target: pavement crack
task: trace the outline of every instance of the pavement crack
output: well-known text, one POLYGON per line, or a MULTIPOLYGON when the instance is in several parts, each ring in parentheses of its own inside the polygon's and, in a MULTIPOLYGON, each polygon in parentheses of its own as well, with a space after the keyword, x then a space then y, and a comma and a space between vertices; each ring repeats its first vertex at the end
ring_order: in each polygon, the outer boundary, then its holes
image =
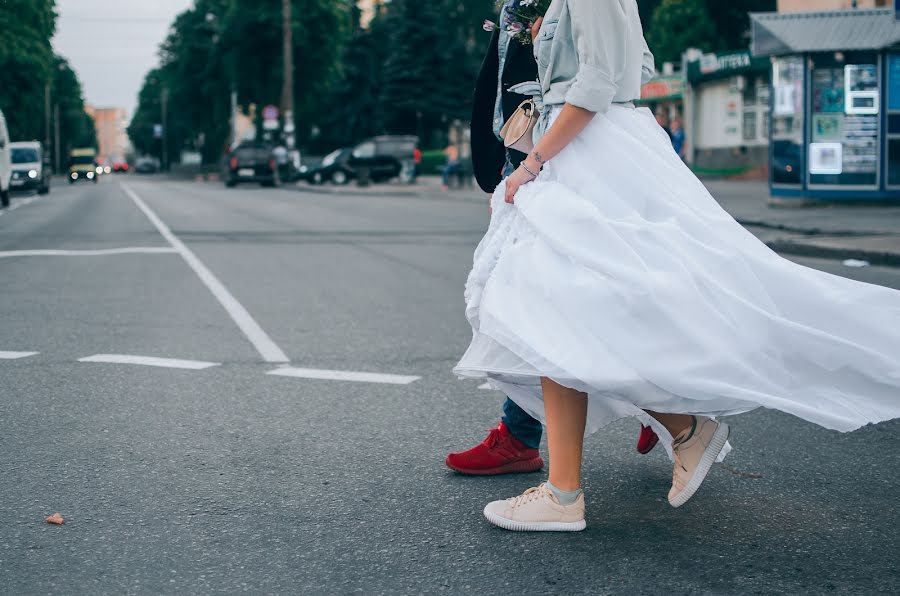
POLYGON ((756 479, 763 478, 763 474, 759 473, 741 471, 724 464, 725 463, 716 463, 717 467, 735 476, 743 478, 756 479))

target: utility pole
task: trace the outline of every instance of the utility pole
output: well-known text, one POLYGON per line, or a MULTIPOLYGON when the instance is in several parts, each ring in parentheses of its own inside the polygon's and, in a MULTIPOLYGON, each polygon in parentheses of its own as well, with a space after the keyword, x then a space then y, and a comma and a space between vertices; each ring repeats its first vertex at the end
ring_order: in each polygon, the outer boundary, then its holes
POLYGON ((45 103, 44 107, 45 111, 45 124, 44 147, 43 146, 44 155, 46 155, 50 148, 51 136, 51 85, 49 81, 45 84, 45 103))
POLYGON ((295 129, 293 117, 294 105, 293 91, 294 87, 293 45, 292 26, 292 0, 282 0, 283 63, 284 69, 281 103, 284 124, 283 128, 288 151, 293 151, 295 144, 295 129))
POLYGON ((167 105, 168 101, 168 89, 163 86, 161 93, 162 128, 162 171, 168 171, 168 146, 167 148, 168 132, 167 105))
POLYGON ((60 129, 59 104, 57 100, 54 106, 54 117, 55 139, 54 145, 55 167, 55 171, 58 175, 61 171, 61 167, 60 160, 61 156, 60 139, 60 129))

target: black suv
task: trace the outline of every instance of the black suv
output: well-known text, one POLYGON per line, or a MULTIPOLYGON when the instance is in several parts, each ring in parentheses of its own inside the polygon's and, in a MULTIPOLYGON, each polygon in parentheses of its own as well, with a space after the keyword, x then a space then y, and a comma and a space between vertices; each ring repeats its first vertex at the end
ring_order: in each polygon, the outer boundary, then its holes
POLYGON ((418 143, 418 136, 378 136, 360 143, 353 150, 347 165, 356 172, 357 177, 366 176, 374 182, 385 181, 398 176, 404 171, 404 164, 412 163, 414 158, 414 151, 418 143))
POLYGON ((237 147, 231 151, 227 158, 225 177, 225 185, 230 188, 244 182, 257 183, 269 187, 275 187, 280 185, 280 179, 276 159, 272 148, 266 145, 246 144, 237 147))

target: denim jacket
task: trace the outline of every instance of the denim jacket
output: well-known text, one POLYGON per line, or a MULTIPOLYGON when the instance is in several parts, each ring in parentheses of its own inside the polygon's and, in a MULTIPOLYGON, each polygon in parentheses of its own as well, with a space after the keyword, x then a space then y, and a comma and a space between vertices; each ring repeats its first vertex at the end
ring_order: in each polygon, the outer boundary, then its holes
POLYGON ((598 113, 606 112, 612 103, 626 103, 640 98, 640 85, 655 76, 654 59, 644 39, 636 0, 553 0, 546 14, 534 46, 544 104, 549 106, 567 103, 598 113))

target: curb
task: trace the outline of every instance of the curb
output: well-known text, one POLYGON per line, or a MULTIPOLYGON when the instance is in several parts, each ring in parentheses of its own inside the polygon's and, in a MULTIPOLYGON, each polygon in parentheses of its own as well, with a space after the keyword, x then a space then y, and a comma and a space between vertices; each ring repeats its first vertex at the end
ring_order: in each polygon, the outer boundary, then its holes
POLYGON ((853 259, 867 261, 873 266, 900 267, 900 253, 895 252, 875 251, 857 248, 843 248, 829 247, 790 241, 776 241, 766 242, 771 249, 781 254, 833 260, 844 260, 853 259))

